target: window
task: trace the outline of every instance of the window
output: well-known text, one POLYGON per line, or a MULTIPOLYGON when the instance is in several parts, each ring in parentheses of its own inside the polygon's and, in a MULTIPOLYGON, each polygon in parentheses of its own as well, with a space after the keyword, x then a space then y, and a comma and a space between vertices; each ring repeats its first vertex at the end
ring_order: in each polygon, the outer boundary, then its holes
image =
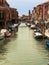
POLYGON ((48 5, 46 5, 45 8, 48 9, 48 5))
POLYGON ((6 0, 0 0, 0 4, 3 4, 5 1, 6 0))
POLYGON ((0 19, 3 19, 4 17, 4 13, 2 12, 0 12, 0 19))
POLYGON ((3 1, 4 0, 0 0, 1 4, 3 1))

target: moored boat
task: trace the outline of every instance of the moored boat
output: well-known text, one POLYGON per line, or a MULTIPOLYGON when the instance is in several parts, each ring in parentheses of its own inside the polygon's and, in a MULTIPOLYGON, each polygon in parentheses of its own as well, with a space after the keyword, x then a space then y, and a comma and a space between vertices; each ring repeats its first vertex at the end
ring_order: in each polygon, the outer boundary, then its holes
POLYGON ((5 37, 10 37, 11 35, 11 33, 6 29, 1 29, 1 33, 4 34, 5 37))
POLYGON ((18 24, 14 24, 15 27, 18 27, 18 24))
POLYGON ((29 23, 27 23, 27 26, 30 27, 32 25, 29 23))
POLYGON ((16 33, 18 30, 18 24, 14 24, 14 25, 16 29, 16 33))
POLYGON ((12 31, 16 30, 15 29, 15 27, 16 26, 13 25, 9 26, 9 29, 12 31))
POLYGON ((46 41, 46 46, 49 47, 49 41, 46 41))
POLYGON ((40 32, 40 30, 38 29, 34 29, 34 32, 40 32))
POLYGON ((31 24, 30 28, 32 29, 36 29, 36 28, 35 24, 31 24))
POLYGON ((34 35, 35 38, 39 39, 43 39, 43 35, 39 32, 35 32, 34 35))
POLYGON ((10 37, 11 35, 11 34, 8 30, 5 34, 5 37, 10 37))
POLYGON ((4 35, 7 31, 7 29, 1 29, 1 33, 3 34, 4 32, 4 35))

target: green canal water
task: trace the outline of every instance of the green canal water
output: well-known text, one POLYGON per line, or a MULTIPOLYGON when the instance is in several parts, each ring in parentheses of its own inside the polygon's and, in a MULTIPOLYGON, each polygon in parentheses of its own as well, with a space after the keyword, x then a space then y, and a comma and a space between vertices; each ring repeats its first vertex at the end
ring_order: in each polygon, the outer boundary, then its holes
POLYGON ((32 30, 26 26, 24 26, 26 25, 22 23, 19 27, 19 29, 17 33, 12 35, 12 37, 4 40, 0 41, 0 65, 48 65, 49 59, 49 49, 46 48, 45 44, 45 40, 40 40, 40 41, 35 39, 33 34, 34 34, 33 30, 32 30))

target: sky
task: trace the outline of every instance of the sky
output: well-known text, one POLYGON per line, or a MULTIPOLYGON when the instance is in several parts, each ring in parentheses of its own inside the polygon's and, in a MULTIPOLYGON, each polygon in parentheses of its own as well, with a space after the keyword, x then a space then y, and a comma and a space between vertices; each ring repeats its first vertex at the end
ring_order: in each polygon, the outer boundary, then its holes
POLYGON ((49 0, 7 0, 8 4, 9 2, 10 7, 16 8, 18 11, 20 16, 24 14, 26 14, 27 15, 29 10, 31 10, 31 12, 36 5, 37 7, 37 5, 47 1, 49 0))

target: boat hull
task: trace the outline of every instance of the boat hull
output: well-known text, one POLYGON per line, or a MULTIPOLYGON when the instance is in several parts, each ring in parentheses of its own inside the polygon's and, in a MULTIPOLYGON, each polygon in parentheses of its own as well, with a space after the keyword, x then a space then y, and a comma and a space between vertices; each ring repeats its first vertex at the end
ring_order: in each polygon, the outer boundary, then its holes
POLYGON ((33 36, 37 39, 43 39, 43 36, 33 36))
POLYGON ((6 32, 5 35, 5 37, 10 37, 11 35, 11 33, 10 32, 6 32))
POLYGON ((46 46, 49 47, 49 41, 46 41, 46 46))
POLYGON ((43 35, 39 32, 34 32, 34 37, 37 39, 43 39, 43 35))

